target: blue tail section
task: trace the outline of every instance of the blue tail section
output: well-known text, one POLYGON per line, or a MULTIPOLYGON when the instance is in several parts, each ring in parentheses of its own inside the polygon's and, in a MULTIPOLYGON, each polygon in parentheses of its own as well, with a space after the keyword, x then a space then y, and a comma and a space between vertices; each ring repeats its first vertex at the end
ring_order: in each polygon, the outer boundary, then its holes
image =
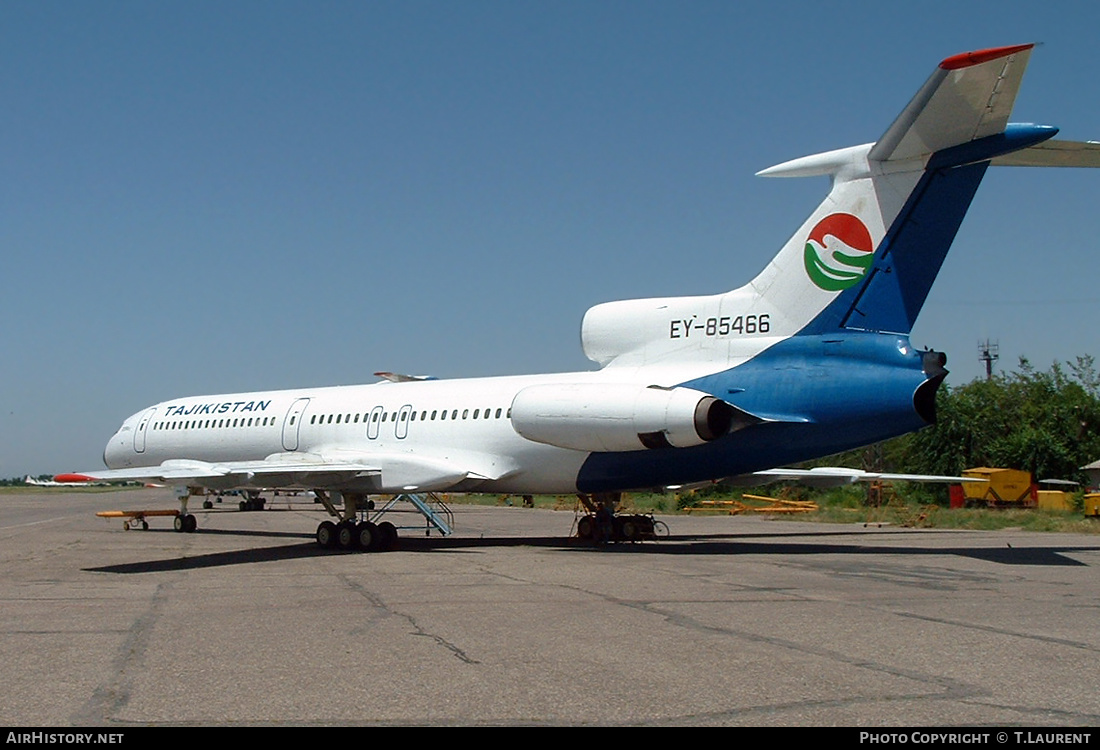
POLYGON ((947 374, 942 353, 913 350, 908 337, 989 165, 1100 166, 1100 147, 1073 143, 1057 148, 1044 143, 1058 132, 1051 126, 1009 124, 1008 119, 1031 48, 1030 44, 963 54, 945 60, 878 142, 791 160, 758 173, 770 177, 830 176, 833 187, 825 200, 751 284, 723 296, 718 316, 746 312, 769 321, 770 338, 731 339, 725 365, 677 384, 728 402, 754 419, 708 443, 683 449, 591 453, 578 474, 577 487, 585 493, 688 483, 743 474, 835 453, 914 431, 935 419, 935 392, 947 374))
POLYGON ((1047 140, 1058 132, 1056 127, 1012 124, 1003 133, 932 154, 923 175, 877 249, 870 269, 861 283, 844 291, 800 333, 809 335, 848 330, 909 334, 913 326, 992 158, 1027 148, 1047 140))

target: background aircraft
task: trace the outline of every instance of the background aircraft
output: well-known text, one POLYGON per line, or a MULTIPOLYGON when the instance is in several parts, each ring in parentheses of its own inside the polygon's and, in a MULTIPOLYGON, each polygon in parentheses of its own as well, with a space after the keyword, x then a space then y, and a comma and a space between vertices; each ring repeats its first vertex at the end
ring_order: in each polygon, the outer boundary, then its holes
MULTIPOLYGON (((105 447, 106 470, 67 475, 63 479, 140 479, 169 483, 196 493, 201 489, 301 487, 315 490, 339 522, 324 521, 316 530, 319 543, 377 549, 380 527, 359 517, 370 495, 427 492, 577 493, 610 510, 622 491, 736 478, 867 444, 918 429, 935 419, 935 393, 947 373, 942 352, 915 349, 907 337, 988 166, 1100 166, 1100 145, 1051 141, 1053 126, 1011 124, 1008 119, 1033 46, 1020 44, 946 58, 877 142, 798 158, 758 173, 770 177, 829 176, 832 189, 763 271, 746 285, 724 294, 608 302, 589 309, 582 323, 583 352, 600 367, 596 371, 456 380, 386 377, 376 384, 186 397, 158 403, 127 418, 105 447), (340 511, 329 496, 344 500, 340 511)), ((184 493, 178 529, 194 529, 184 493)))
MULTIPOLYGON (((71 488, 74 486, 71 482, 67 482, 54 480, 47 480, 37 479, 27 474, 24 479, 24 484, 32 486, 51 487, 66 487, 71 488)), ((94 482, 89 481, 82 482, 80 486, 102 486, 108 484, 107 482, 94 482)))

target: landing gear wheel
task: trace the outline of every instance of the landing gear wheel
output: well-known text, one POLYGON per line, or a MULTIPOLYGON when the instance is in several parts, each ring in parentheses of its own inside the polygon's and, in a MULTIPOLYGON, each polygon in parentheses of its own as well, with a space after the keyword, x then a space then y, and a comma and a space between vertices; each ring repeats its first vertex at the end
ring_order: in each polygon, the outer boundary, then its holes
POLYGON ((384 521, 377 527, 380 539, 379 548, 380 551, 389 551, 396 545, 398 538, 398 532, 396 527, 388 521, 384 521))
POLYGON ((184 515, 177 515, 174 520, 174 528, 176 532, 187 533, 194 532, 197 527, 197 520, 194 515, 188 514, 184 515))
POLYGON ((621 535, 624 540, 628 542, 636 542, 640 540, 642 535, 642 529, 639 522, 634 518, 629 517, 623 520, 621 527, 621 535))
POLYGON ((337 529, 335 524, 327 520, 320 523, 317 529, 315 537, 318 544, 324 548, 333 548, 337 542, 337 529))
POLYGON ((355 527, 356 538, 359 548, 365 551, 378 551, 382 536, 377 526, 369 521, 359 522, 355 527))
POLYGON ((337 545, 342 549, 347 550, 355 549, 358 543, 357 530, 357 525, 351 521, 343 521, 336 526, 337 545))
POLYGON ((586 540, 590 540, 594 537, 595 529, 595 523, 593 517, 587 514, 579 519, 577 527, 577 534, 580 539, 586 540))

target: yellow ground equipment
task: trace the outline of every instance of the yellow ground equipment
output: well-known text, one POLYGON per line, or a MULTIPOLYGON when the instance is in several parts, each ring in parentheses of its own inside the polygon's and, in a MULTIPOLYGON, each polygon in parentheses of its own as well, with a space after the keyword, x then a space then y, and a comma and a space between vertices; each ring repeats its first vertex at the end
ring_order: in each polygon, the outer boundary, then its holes
POLYGON ((965 482, 962 486, 967 505, 974 506, 1003 507, 1035 507, 1036 497, 1032 485, 1030 472, 1009 469, 978 467, 962 471, 962 476, 985 480, 978 482, 965 482))
POLYGON ((97 517, 108 518, 124 518, 124 529, 129 530, 139 526, 144 530, 148 530, 148 524, 145 519, 149 517, 166 516, 179 517, 179 510, 147 510, 125 511, 114 510, 116 511, 103 511, 95 513, 97 517))
POLYGON ((1100 518, 1100 492, 1086 494, 1084 497, 1084 516, 1094 518, 1100 518))
POLYGON ((1074 493, 1079 486, 1077 482, 1067 480, 1048 479, 1038 481, 1039 488, 1036 493, 1038 510, 1063 511, 1069 512, 1073 510, 1074 493))
POLYGON ((811 501, 800 501, 779 499, 763 496, 744 494, 740 500, 701 500, 697 505, 685 507, 684 510, 689 513, 696 511, 719 511, 734 515, 752 512, 774 514, 787 514, 809 512, 818 510, 818 505, 811 501))

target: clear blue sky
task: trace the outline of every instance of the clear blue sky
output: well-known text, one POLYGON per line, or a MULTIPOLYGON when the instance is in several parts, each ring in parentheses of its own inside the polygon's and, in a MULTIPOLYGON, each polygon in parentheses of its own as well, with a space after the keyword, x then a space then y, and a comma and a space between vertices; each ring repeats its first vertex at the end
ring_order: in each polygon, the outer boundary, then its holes
MULTIPOLYGON (((740 285, 761 269, 827 191, 825 179, 764 180, 753 173, 787 158, 876 140, 942 58, 961 51, 1039 41, 1012 119, 1058 125, 1067 139, 1100 139, 1100 6, 1090 3, 788 3, 600 1, 104 2, 4 2, 0 7, 0 243, 4 282, 0 300, 0 476, 97 468, 104 443, 124 417, 153 402, 182 395, 373 381, 374 370, 461 376, 589 369, 579 347, 579 322, 589 305, 618 298, 720 292, 740 285)), ((1100 172, 1002 169, 989 173, 912 337, 915 344, 947 351, 955 385, 979 376, 978 340, 999 340, 1002 368, 1024 355, 1039 367, 1097 351, 1100 172)))

